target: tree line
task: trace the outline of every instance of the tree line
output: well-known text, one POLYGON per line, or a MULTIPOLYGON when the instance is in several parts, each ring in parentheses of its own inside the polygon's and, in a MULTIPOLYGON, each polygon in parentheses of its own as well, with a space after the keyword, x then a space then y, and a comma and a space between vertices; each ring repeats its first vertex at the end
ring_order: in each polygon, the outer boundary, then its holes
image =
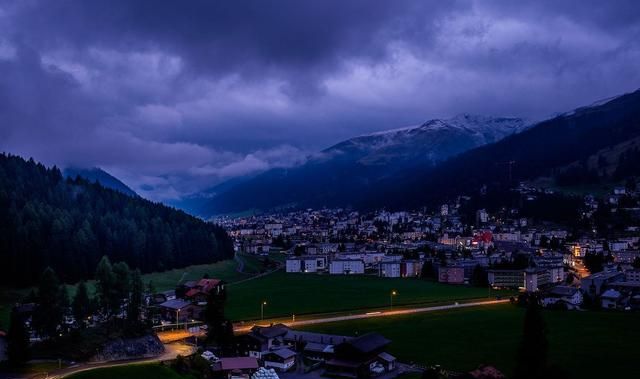
POLYGON ((7 353, 11 367, 18 367, 30 358, 30 333, 43 340, 56 340, 75 329, 83 329, 92 322, 97 321, 104 325, 133 333, 148 329, 148 325, 142 322, 143 317, 145 288, 140 270, 131 270, 125 262, 111 263, 108 257, 104 256, 98 264, 95 277, 95 292, 92 296, 85 281, 77 283, 73 299, 71 299, 66 285, 61 282, 53 269, 48 266, 42 274, 37 288, 24 299, 23 304, 31 307, 27 310, 23 307, 14 307, 11 314, 11 321, 7 337, 8 341, 7 353))
POLYGON ((37 282, 40 275, 46 267, 52 267, 64 282, 73 282, 89 278, 102 256, 108 256, 114 261, 121 261, 140 269, 143 273, 217 261, 231 257, 233 253, 232 241, 223 228, 169 207, 137 197, 128 196, 78 177, 65 179, 57 167, 48 168, 34 161, 11 155, 0 154, 0 262, 0 285, 27 286, 37 282))

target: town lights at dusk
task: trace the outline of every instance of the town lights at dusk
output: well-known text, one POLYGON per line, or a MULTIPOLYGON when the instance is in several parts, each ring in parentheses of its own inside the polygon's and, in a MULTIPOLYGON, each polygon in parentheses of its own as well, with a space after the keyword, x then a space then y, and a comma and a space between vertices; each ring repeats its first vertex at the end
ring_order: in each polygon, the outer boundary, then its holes
POLYGON ((486 1, 252 0, 219 1, 119 0, 0 0, 0 378, 152 378, 157 379, 468 378, 505 379, 637 377, 640 295, 640 5, 637 0, 486 1))

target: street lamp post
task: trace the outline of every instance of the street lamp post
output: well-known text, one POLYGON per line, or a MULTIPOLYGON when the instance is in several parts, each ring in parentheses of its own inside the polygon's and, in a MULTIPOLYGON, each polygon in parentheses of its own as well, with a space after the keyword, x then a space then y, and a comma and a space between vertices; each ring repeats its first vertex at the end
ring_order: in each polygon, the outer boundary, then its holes
POLYGON ((390 297, 390 309, 393 309, 393 297, 397 295, 397 291, 393 290, 392 292, 391 290, 390 297))
POLYGON ((261 304, 261 320, 265 319, 264 318, 264 306, 268 304, 266 303, 268 302, 264 301, 261 304))

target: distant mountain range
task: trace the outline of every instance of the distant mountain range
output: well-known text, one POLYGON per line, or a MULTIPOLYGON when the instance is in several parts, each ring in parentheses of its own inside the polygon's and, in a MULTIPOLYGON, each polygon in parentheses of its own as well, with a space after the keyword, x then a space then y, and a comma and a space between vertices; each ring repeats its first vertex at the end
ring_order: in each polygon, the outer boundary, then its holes
POLYGON ((515 118, 497 118, 463 115, 447 120, 431 120, 419 126, 398 129, 361 136, 339 143, 309 158, 304 165, 287 169, 273 169, 255 177, 231 184, 223 184, 191 211, 206 217, 217 214, 278 209, 292 207, 352 206, 358 208, 389 207, 412 207, 435 204, 449 197, 477 192, 482 187, 507 188, 518 181, 546 177, 555 177, 571 168, 575 172, 575 165, 589 171, 602 152, 614 149, 615 153, 604 154, 600 161, 607 161, 607 169, 597 173, 598 180, 610 180, 620 160, 625 160, 626 173, 635 172, 630 162, 638 153, 633 141, 640 137, 640 90, 628 94, 598 102, 532 125, 515 118))
POLYGON ((130 196, 138 196, 136 192, 134 191, 121 181, 107 172, 97 167, 89 168, 68 167, 64 169, 63 174, 66 177, 74 178, 79 176, 91 182, 98 182, 104 187, 109 188, 130 196))
POLYGON ((292 168, 271 170, 252 178, 222 184, 213 189, 191 197, 176 205, 201 216, 208 217, 214 214, 257 209, 267 209, 284 206, 340 205, 354 201, 378 182, 403 172, 424 167, 431 167, 451 157, 473 148, 496 141, 526 129, 525 121, 518 118, 499 118, 465 115, 446 120, 435 119, 418 126, 409 127, 364 135, 341 142, 310 157, 303 165, 292 168))

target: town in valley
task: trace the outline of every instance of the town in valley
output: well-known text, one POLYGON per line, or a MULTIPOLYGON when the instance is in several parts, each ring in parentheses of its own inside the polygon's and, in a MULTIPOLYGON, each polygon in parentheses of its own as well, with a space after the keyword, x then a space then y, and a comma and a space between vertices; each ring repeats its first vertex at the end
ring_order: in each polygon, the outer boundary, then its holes
POLYGON ((640 335, 640 4, 639 0, 455 0, 304 0, 108 0, 0 0, 0 379, 585 379, 640 378, 637 354, 640 335))

